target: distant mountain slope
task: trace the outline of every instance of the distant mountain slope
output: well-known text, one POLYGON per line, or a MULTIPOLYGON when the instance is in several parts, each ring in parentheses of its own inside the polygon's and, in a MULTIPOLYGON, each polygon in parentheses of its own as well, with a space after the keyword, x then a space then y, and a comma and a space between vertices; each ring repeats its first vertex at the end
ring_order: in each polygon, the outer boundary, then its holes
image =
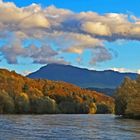
POLYGON ((113 97, 115 93, 116 89, 106 88, 96 88, 92 87, 94 88, 85 88, 89 90, 98 92, 103 93, 106 95, 113 97))
POLYGON ((133 73, 121 73, 110 70, 100 71, 91 70, 75 67, 70 65, 54 64, 48 64, 48 65, 41 68, 39 70, 28 75, 27 77, 32 78, 37 78, 53 80, 63 81, 71 83, 79 86, 85 88, 91 87, 102 88, 115 88, 120 85, 123 80, 125 76, 132 78, 130 79, 135 79, 137 76, 137 74, 133 73))

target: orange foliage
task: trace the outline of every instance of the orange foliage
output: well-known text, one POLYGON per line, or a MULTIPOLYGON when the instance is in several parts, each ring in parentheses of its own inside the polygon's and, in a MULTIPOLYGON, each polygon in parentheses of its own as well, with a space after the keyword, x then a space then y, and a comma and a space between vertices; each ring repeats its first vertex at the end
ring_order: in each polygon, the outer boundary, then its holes
POLYGON ((52 98, 58 102, 62 100, 69 100, 69 101, 73 100, 76 102, 80 103, 84 103, 86 99, 87 100, 91 100, 91 101, 95 100, 97 104, 98 103, 102 103, 102 102, 108 105, 109 106, 114 106, 114 102, 113 98, 109 97, 97 92, 88 90, 82 89, 79 87, 72 84, 67 83, 60 81, 41 80, 41 79, 34 80, 23 76, 14 72, 10 72, 10 71, 4 69, 0 69, 0 91, 4 90, 5 91, 11 96, 14 98, 14 96, 21 94, 22 92, 26 92, 30 99, 39 97, 48 96, 51 98, 52 98))

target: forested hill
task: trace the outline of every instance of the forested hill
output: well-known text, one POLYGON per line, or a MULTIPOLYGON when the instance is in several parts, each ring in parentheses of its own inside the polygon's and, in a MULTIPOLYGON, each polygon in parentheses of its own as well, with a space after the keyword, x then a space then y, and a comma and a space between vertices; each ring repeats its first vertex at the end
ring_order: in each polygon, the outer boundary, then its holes
POLYGON ((83 89, 74 85, 68 83, 55 81, 36 79, 31 79, 18 74, 13 71, 11 72, 7 70, 3 69, 0 69, 0 113, 112 113, 114 110, 114 101, 112 98, 96 92, 83 89))
POLYGON ((66 82, 74 84, 83 88, 104 88, 114 89, 118 87, 123 81, 126 76, 131 78, 132 79, 136 79, 137 76, 139 76, 135 73, 122 73, 110 70, 101 71, 91 70, 80 68, 73 66, 69 65, 57 64, 48 64, 48 65, 41 68, 35 72, 32 73, 27 76, 27 77, 36 79, 37 78, 53 80, 65 81, 66 82))

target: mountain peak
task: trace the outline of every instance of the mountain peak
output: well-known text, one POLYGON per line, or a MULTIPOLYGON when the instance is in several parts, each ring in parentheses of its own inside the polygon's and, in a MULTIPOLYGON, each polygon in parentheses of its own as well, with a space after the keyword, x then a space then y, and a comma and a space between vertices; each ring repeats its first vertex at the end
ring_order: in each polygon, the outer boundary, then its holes
POLYGON ((85 88, 87 87, 106 88, 115 88, 120 85, 123 80, 126 76, 131 78, 134 79, 137 77, 137 74, 133 73, 121 73, 111 70, 100 71, 90 70, 69 65, 52 63, 41 68, 37 71, 28 75, 28 77, 33 78, 37 78, 53 80, 68 82, 85 88))

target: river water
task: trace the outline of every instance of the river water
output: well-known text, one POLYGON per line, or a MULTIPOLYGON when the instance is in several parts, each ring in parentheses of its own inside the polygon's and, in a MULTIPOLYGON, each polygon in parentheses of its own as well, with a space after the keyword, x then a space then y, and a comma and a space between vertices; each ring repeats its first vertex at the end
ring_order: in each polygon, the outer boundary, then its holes
POLYGON ((140 121, 138 120, 124 119, 117 118, 113 115, 1 115, 0 118, 0 140, 91 140, 140 140, 140 121))

